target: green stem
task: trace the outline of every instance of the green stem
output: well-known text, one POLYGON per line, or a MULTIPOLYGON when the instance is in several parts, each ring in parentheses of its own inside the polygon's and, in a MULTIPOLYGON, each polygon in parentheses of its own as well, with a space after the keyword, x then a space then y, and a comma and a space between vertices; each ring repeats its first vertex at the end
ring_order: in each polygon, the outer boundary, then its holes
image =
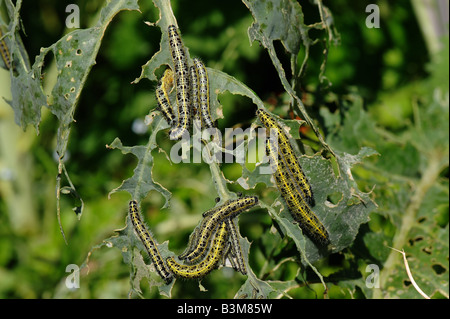
POLYGON ((446 32, 448 34, 446 23, 443 20, 440 11, 438 0, 425 1, 421 0, 411 0, 411 3, 423 35, 423 37, 426 43, 429 54, 432 56, 440 50, 442 46, 440 39, 446 32))
POLYGON ((230 193, 227 188, 225 179, 220 169, 219 165, 216 161, 212 160, 211 155, 213 148, 210 143, 204 143, 204 148, 203 152, 207 158, 207 160, 210 164, 209 165, 213 180, 216 186, 216 189, 221 200, 221 201, 225 201, 231 198, 230 193))
POLYGON ((289 95, 296 101, 295 106, 297 110, 297 113, 302 114, 303 117, 308 124, 313 130, 315 134, 324 148, 328 150, 335 158, 336 156, 334 152, 328 145, 323 138, 319 130, 307 113, 303 103, 294 91, 287 79, 283 68, 276 54, 273 44, 269 44, 271 45, 267 47, 269 55, 274 65, 278 71, 279 77, 284 87, 289 95))

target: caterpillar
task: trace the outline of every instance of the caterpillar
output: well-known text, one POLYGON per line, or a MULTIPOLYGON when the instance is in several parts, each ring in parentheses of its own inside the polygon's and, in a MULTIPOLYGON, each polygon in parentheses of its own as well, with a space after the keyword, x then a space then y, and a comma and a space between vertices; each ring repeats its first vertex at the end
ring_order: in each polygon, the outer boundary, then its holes
MULTIPOLYGON (((245 275, 247 274, 246 267, 244 261, 241 247, 239 241, 238 234, 235 223, 232 219, 228 218, 224 221, 227 225, 227 229, 229 233, 231 241, 231 245, 228 246, 224 254, 224 263, 227 256, 229 257, 230 262, 235 270, 240 272, 245 275), (236 264, 234 259, 236 258, 237 264, 236 264)), ((187 255, 194 251, 198 243, 198 239, 200 234, 200 230, 204 228, 205 222, 211 217, 211 211, 208 211, 209 215, 205 217, 199 227, 196 227, 189 237, 188 245, 184 252, 178 256, 178 259, 182 260, 186 258, 187 255)))
POLYGON ((196 119, 200 120, 200 116, 199 112, 200 108, 199 99, 199 90, 198 75, 195 66, 190 66, 189 70, 190 74, 191 92, 191 104, 193 112, 193 113, 196 119))
MULTIPOLYGON (((220 215, 227 214, 230 209, 232 210, 241 208, 246 209, 250 208, 254 206, 258 203, 258 196, 244 196, 246 197, 241 197, 237 199, 232 200, 228 200, 222 205, 211 209, 201 214, 204 217, 211 216, 218 212, 220 215)), ((241 210, 235 214, 228 218, 233 218, 237 216, 241 211, 241 210)), ((220 202, 220 198, 216 198, 216 202, 220 202)))
POLYGON ((235 269, 239 271, 244 275, 248 274, 247 273, 246 267, 244 261, 242 250, 239 242, 239 238, 237 230, 233 220, 231 219, 227 219, 226 222, 230 236, 231 242, 231 247, 232 255, 236 258, 237 264, 235 267, 233 264, 232 258, 230 258, 230 262, 232 263, 234 269, 235 269))
POLYGON ((205 66, 201 60, 197 58, 194 58, 193 61, 197 76, 198 82, 198 96, 200 108, 200 116, 202 124, 202 127, 213 128, 214 126, 213 122, 211 118, 210 110, 209 89, 209 81, 207 71, 205 66))
POLYGON ((200 232, 200 230, 202 227, 202 225, 205 221, 205 219, 204 219, 199 227, 196 227, 189 237, 189 239, 187 247, 184 252, 179 255, 178 254, 178 259, 182 260, 186 258, 186 256, 190 254, 195 248, 197 244, 200 232))
POLYGON ((170 284, 173 278, 172 274, 165 264, 157 247, 157 244, 142 221, 139 211, 138 204, 137 200, 131 200, 129 203, 129 215, 134 229, 140 239, 144 245, 151 259, 155 266, 156 271, 165 282, 166 284, 170 284))
POLYGON ((324 226, 313 212, 308 204, 302 195, 294 185, 290 175, 286 172, 288 171, 284 161, 280 158, 281 156, 274 145, 274 142, 267 138, 266 145, 267 153, 272 162, 277 161, 277 166, 274 175, 277 186, 281 194, 288 206, 290 212, 295 221, 298 222, 303 231, 321 245, 328 245, 330 241, 328 232, 324 226))
MULTIPOLYGON (((236 227, 233 220, 229 218, 225 220, 232 244, 228 246, 224 254, 224 259, 223 263, 225 264, 225 260, 228 256, 233 269, 240 272, 245 275, 247 274, 246 267, 244 261, 241 247, 239 242, 238 233, 236 227), (235 263, 234 258, 237 260, 237 264, 235 263)), ((208 215, 202 222, 202 224, 194 229, 189 238, 188 245, 186 249, 183 253, 178 256, 178 259, 183 260, 189 254, 194 250, 198 242, 200 231, 208 218, 208 215)))
MULTIPOLYGON (((203 213, 203 217, 204 217, 201 222, 194 230, 189 237, 189 239, 187 247, 184 252, 177 257, 181 260, 186 259, 187 256, 195 250, 198 244, 198 239, 199 241, 201 231, 206 227, 210 227, 207 225, 212 213, 208 214, 208 216, 204 216, 205 213, 203 213)), ((215 211, 219 208, 214 208, 216 209, 209 210, 208 212, 215 211)))
POLYGON ((170 25, 168 28, 169 46, 174 67, 176 94, 176 98, 178 111, 177 124, 170 132, 169 138, 172 140, 179 140, 184 134, 188 133, 190 122, 190 82, 187 59, 182 41, 176 26, 170 25))
POLYGON ((240 271, 240 270, 236 263, 234 259, 235 257, 235 255, 232 249, 230 242, 229 241, 224 252, 223 257, 222 263, 225 267, 226 263, 227 258, 228 259, 230 263, 232 268, 236 271, 240 271))
POLYGON ((228 236, 227 224, 223 221, 215 235, 214 241, 210 250, 203 261, 195 265, 183 265, 175 261, 174 257, 170 257, 165 260, 170 270, 174 275, 175 277, 180 278, 193 279, 202 278, 208 274, 214 269, 215 269, 222 257, 227 244, 228 236))
POLYGON ((169 97, 169 93, 170 89, 173 84, 173 71, 170 69, 166 69, 162 78, 158 83, 155 93, 156 93, 156 97, 158 104, 158 108, 162 113, 170 126, 173 126, 175 122, 175 118, 169 97))
MULTIPOLYGON (((198 245, 198 238, 199 240, 201 230, 208 226, 207 224, 210 217, 212 216, 213 212, 214 212, 221 208, 219 207, 209 210, 201 215, 205 218, 203 218, 200 224, 194 230, 189 237, 189 239, 187 247, 184 252, 177 257, 181 260, 186 259, 186 255, 187 256, 195 250, 197 245, 198 245)), ((216 202, 221 201, 219 197, 216 201, 216 202)))
POLYGON ((293 181, 295 186, 305 199, 308 204, 314 207, 314 201, 312 189, 310 184, 301 167, 288 138, 284 130, 267 112, 262 109, 258 109, 256 113, 261 122, 265 127, 267 129, 275 129, 278 134, 278 147, 282 156, 281 158, 285 163, 287 172, 293 181))
POLYGON ((217 207, 210 210, 202 214, 203 218, 200 224, 194 230, 189 237, 189 239, 187 247, 183 253, 177 257, 181 260, 186 259, 186 257, 196 249, 201 232, 206 227, 210 227, 212 226, 208 226, 209 219, 210 219, 213 213, 217 211, 221 207, 217 207))
POLYGON ((185 258, 187 263, 192 263, 201 258, 206 252, 211 241, 211 237, 214 231, 218 226, 222 222, 226 219, 232 219, 242 212, 254 206, 258 203, 258 197, 254 196, 248 196, 239 199, 226 201, 223 205, 206 212, 203 215, 205 218, 201 226, 200 232, 198 236, 197 245, 185 258))
POLYGON ((0 30, 0 52, 6 68, 9 70, 10 70, 12 66, 12 62, 10 53, 7 45, 3 38, 3 33, 1 29, 0 30))

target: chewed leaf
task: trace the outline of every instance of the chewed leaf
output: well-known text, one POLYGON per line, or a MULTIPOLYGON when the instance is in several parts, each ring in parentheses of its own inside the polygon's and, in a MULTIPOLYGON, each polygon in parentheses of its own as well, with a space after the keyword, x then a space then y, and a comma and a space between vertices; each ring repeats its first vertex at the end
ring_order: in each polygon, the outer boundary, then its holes
POLYGON ((106 29, 113 18, 117 13, 123 10, 140 10, 137 1, 120 0, 120 1, 111 2, 102 9, 97 25, 91 28, 78 30, 69 33, 47 49, 41 50, 41 54, 37 57, 36 61, 42 65, 46 55, 51 49, 55 58, 58 72, 58 78, 51 95, 50 99, 49 108, 53 114, 55 114, 60 122, 58 140, 57 152, 62 157, 66 151, 67 143, 70 131, 70 124, 74 121, 73 116, 83 88, 87 79, 88 75, 95 62, 106 29))
MULTIPOLYGON (((11 51, 18 61, 12 61, 15 69, 12 73, 11 87, 12 97, 11 105, 15 114, 15 121, 24 129, 30 124, 34 125, 37 131, 41 120, 41 110, 42 106, 48 107, 58 120, 57 142, 56 149, 59 159, 56 198, 57 196, 57 216, 63 238, 66 240, 60 218, 60 194, 61 188, 60 179, 64 166, 64 161, 71 129, 71 125, 74 121, 74 113, 89 73, 94 64, 107 27, 117 13, 123 10, 140 10, 136 0, 120 0, 108 2, 101 10, 100 18, 95 26, 87 29, 79 29, 69 33, 48 48, 42 48, 31 68, 19 37, 15 37, 18 27, 20 5, 19 1, 16 8, 12 8, 12 2, 6 2, 11 19, 12 11, 14 15, 11 36, 11 51), (42 71, 45 59, 51 51, 56 62, 57 74, 56 82, 49 97, 44 94, 41 81, 43 76, 42 71)), ((80 218, 83 205, 75 209, 80 218)), ((70 181, 69 174, 65 172, 66 177, 70 181)), ((0 28, 4 23, 0 21, 0 28)))
MULTIPOLYGON (((338 252, 352 244, 359 230, 360 225, 367 222, 369 213, 375 210, 375 205, 366 193, 359 191, 356 183, 353 179, 351 170, 354 165, 361 162, 365 157, 377 154, 373 149, 363 147, 357 155, 353 155, 345 153, 339 153, 337 158, 344 174, 336 175, 332 167, 331 161, 323 158, 320 154, 312 156, 300 156, 298 150, 293 147, 301 166, 311 185, 316 206, 310 207, 329 232, 331 244, 330 251, 321 250, 315 243, 305 236, 290 214, 287 206, 281 194, 272 205, 263 204, 268 210, 274 220, 281 226, 284 233, 294 239, 303 260, 307 263, 312 263, 322 258, 330 252, 338 252)), ((263 168, 267 168, 269 164, 260 162, 252 172, 244 167, 242 177, 237 181, 246 189, 255 187, 257 183, 262 182, 279 192, 268 168, 266 174, 262 174, 263 168)), ((291 144, 295 145, 295 139, 291 139, 291 144)))
MULTIPOLYGON (((147 78, 152 81, 156 81, 157 80, 156 76, 154 72, 162 65, 170 65, 173 71, 173 66, 171 56, 169 49, 168 28, 169 25, 178 25, 175 18, 169 1, 159 0, 153 0, 155 6, 159 8, 160 12, 160 18, 157 22, 153 23, 148 22, 147 25, 157 25, 160 27, 162 35, 160 45, 160 50, 152 56, 152 58, 142 67, 142 71, 140 76, 133 81, 133 83, 137 83, 143 78, 147 78)), ((188 48, 185 48, 187 58, 189 58, 189 52, 188 48)))
MULTIPOLYGON (((127 219, 128 225, 122 229, 116 231, 116 235, 104 240, 102 245, 95 247, 97 249, 103 246, 106 246, 110 248, 116 248, 121 251, 124 262, 131 267, 130 273, 131 289, 139 295, 141 294, 140 285, 142 279, 146 279, 149 285, 158 287, 160 294, 170 297, 173 284, 173 282, 167 286, 158 275, 144 246, 135 234, 131 222, 127 219)), ((158 249, 163 257, 167 257, 172 254, 168 249, 168 242, 163 243, 158 245, 158 249)))
MULTIPOLYGON (((11 88, 12 100, 8 102, 14 110, 15 122, 25 130, 29 124, 33 125, 38 133, 39 131, 39 125, 41 118, 41 110, 42 106, 47 106, 47 98, 43 91, 40 74, 41 70, 41 66, 37 66, 38 72, 30 73, 30 63, 29 58, 18 31, 19 27, 13 23, 8 26, 0 16, 0 35, 2 50, 2 59, 0 59, 0 66, 6 69, 11 68, 10 72, 11 76, 11 88), (9 63, 9 67, 4 64, 4 57, 9 63)), ((6 2, 5 5, 10 16, 10 20, 14 20, 13 16, 19 16, 19 12, 20 8, 18 6, 14 7, 12 2, 6 2)))
POLYGON ((258 108, 264 107, 264 104, 258 96, 249 88, 246 85, 235 78, 225 73, 215 69, 207 68, 208 75, 210 79, 211 108, 211 112, 213 120, 217 119, 219 116, 219 110, 220 104, 219 102, 218 95, 227 91, 232 94, 236 94, 244 96, 249 97, 258 108))
POLYGON ((241 245, 245 263, 247 266, 247 272, 248 278, 245 283, 241 286, 239 290, 234 297, 236 299, 263 299, 276 298, 283 295, 285 290, 294 285, 299 285, 295 280, 284 282, 280 281, 274 282, 268 281, 264 281, 257 278, 252 269, 248 266, 249 264, 248 258, 250 251, 250 244, 246 238, 240 238, 240 245, 241 245))
POLYGON ((103 8, 97 25, 91 28, 76 30, 66 35, 50 47, 41 49, 41 54, 37 58, 30 71, 28 57, 24 56, 20 38, 16 38, 12 47, 13 57, 21 56, 24 63, 16 63, 18 76, 12 78, 12 93, 13 99, 11 103, 15 113, 16 122, 25 129, 28 124, 33 124, 37 129, 40 121, 40 113, 42 106, 47 106, 57 116, 60 123, 58 138, 58 152, 60 156, 64 155, 69 133, 68 125, 73 122, 73 115, 83 87, 91 68, 94 64, 105 30, 115 15, 122 10, 139 10, 137 0, 121 0, 110 2, 103 8), (58 76, 48 103, 41 84, 42 71, 45 57, 52 50, 58 70, 58 76))
POLYGON ((298 54, 302 42, 307 47, 310 41, 307 35, 308 28, 304 23, 304 16, 299 2, 287 0, 279 1, 270 0, 266 1, 250 0, 245 0, 244 2, 251 12, 255 20, 249 31, 250 41, 257 39, 259 30, 262 30, 265 38, 273 40, 281 40, 287 51, 293 54, 298 54))
POLYGON ((12 101, 9 102, 14 111, 15 118, 15 122, 25 130, 26 127, 31 124, 36 128, 37 132, 39 132, 39 125, 41 118, 41 110, 42 106, 47 106, 47 99, 43 92, 42 85, 41 87, 40 79, 32 78, 25 74, 19 72, 17 77, 12 77, 11 87, 12 97, 12 101))
POLYGON ((146 146, 138 146, 128 147, 123 145, 117 137, 109 147, 113 149, 120 149, 124 155, 130 153, 138 158, 138 163, 134 171, 133 176, 122 182, 120 186, 110 192, 109 196, 114 193, 120 191, 127 191, 135 199, 140 201, 146 197, 150 191, 154 190, 160 193, 165 197, 166 201, 163 207, 164 208, 168 207, 171 194, 168 190, 158 183, 154 181, 152 177, 153 157, 151 151, 156 147, 149 142, 146 146))
POLYGON ((92 29, 77 30, 72 32, 64 37, 53 45, 52 49, 56 62, 58 73, 58 80, 52 91, 53 102, 49 109, 57 116, 59 120, 66 124, 70 123, 73 119, 73 111, 82 90, 86 78, 91 68, 95 63, 96 54, 103 32, 101 28, 90 28, 92 29))
POLYGON ((162 65, 171 65, 172 62, 170 56, 168 38, 167 32, 162 27, 162 32, 161 47, 159 51, 153 55, 151 59, 142 67, 142 71, 140 77, 136 78, 132 83, 137 83, 143 78, 147 78, 152 81, 156 81, 157 78, 154 72, 162 65))
MULTIPOLYGON (((240 288, 236 294, 234 298, 241 299, 267 299, 271 297, 271 293, 272 294, 277 292, 268 284, 264 281, 258 279, 251 268, 247 267, 247 274, 248 278, 244 284, 240 288)), ((247 239, 243 239, 241 238, 240 242, 246 266, 248 266, 248 258, 249 254, 250 244, 247 239)))
MULTIPOLYGON (((311 157, 301 157, 300 162, 305 173, 311 183, 316 204, 312 209, 324 225, 330 234, 331 246, 333 252, 340 251, 352 244, 359 230, 361 224, 368 222, 369 213, 375 210, 375 205, 367 194, 354 190, 354 181, 350 181, 349 175, 335 176, 329 161, 318 156, 311 157)), ((316 245, 308 238, 306 245, 306 256, 309 261, 313 262, 321 258, 324 252, 320 251, 316 245)), ((292 222, 294 221, 288 212, 287 207, 284 207, 282 215, 292 222)), ((289 229, 295 236, 299 236, 299 232, 294 229, 289 229)), ((345 162, 350 167, 351 163, 345 162)))

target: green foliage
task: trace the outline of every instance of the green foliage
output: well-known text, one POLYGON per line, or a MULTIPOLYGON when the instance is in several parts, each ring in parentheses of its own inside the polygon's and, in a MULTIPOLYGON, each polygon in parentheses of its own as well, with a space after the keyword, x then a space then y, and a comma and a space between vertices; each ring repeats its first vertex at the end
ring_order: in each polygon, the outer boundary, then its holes
POLYGON ((449 212, 440 210, 448 208, 448 180, 440 178, 440 173, 448 167, 448 124, 449 120, 448 97, 443 98, 437 89, 434 95, 424 96, 424 106, 417 110, 416 122, 409 125, 401 134, 393 135, 374 125, 374 120, 361 109, 360 99, 356 99, 345 114, 341 125, 338 116, 327 115, 330 131, 336 131, 335 127, 339 125, 342 129, 336 134, 329 135, 329 143, 340 149, 347 149, 362 144, 374 145, 381 155, 373 161, 365 164, 356 174, 364 176, 371 176, 369 180, 378 186, 374 190, 379 208, 378 213, 384 217, 380 220, 378 218, 368 223, 371 231, 363 235, 364 244, 371 256, 380 262, 387 259, 393 262, 385 262, 380 276, 383 292, 375 290, 373 297, 404 298, 414 298, 419 296, 406 276, 404 266, 400 259, 401 255, 394 251, 390 251, 389 247, 404 248, 410 258, 410 266, 416 282, 430 295, 447 296, 448 286, 448 272, 442 269, 449 269, 446 254, 448 250, 448 223, 438 221, 449 212), (386 231, 388 223, 392 223, 397 230, 394 237, 386 231))
MULTIPOLYGON (((28 142, 31 162, 25 182, 33 185, 35 226, 25 228, 14 219, 14 202, 6 196, 0 200, 2 238, 0 242, 0 297, 57 297, 103 298, 107 297, 176 298, 419 298, 406 273, 400 254, 389 247, 405 250, 415 282, 432 298, 448 297, 448 161, 449 151, 448 38, 443 48, 426 67, 423 51, 415 50, 412 56, 405 53, 417 44, 409 32, 408 6, 382 3, 382 19, 392 11, 396 14, 378 30, 364 27, 365 8, 361 4, 343 5, 340 0, 327 7, 320 1, 300 4, 290 0, 249 1, 203 6, 167 0, 136 1, 109 1, 102 5, 79 1, 83 13, 90 21, 86 27, 71 31, 38 52, 33 63, 28 58, 47 41, 29 29, 31 5, 1 0, 0 25, 14 58, 15 70, 9 70, 11 94, 6 96, 12 116, 20 127, 34 126, 39 135, 28 142), (290 139, 314 191, 315 211, 331 235, 331 248, 326 251, 317 247, 294 222, 270 175, 260 173, 266 166, 259 157, 257 163, 172 163, 169 155, 175 142, 168 140, 168 125, 156 108, 153 88, 166 66, 172 66, 166 29, 171 24, 179 24, 189 59, 199 55, 208 67, 212 116, 223 135, 227 127, 255 128, 260 125, 254 114, 256 108, 264 108, 276 115, 289 131, 290 139), (260 206, 236 218, 247 272, 246 277, 224 266, 199 282, 177 280, 167 285, 158 277, 141 242, 137 238, 126 215, 127 203, 132 198, 139 201, 146 221, 158 242, 163 259, 183 252, 190 233, 201 219, 201 213, 236 196, 240 193, 258 195, 260 206), (81 265, 81 288, 71 292, 64 286, 66 264, 81 265), (367 265, 380 266, 380 288, 369 288, 367 265), (377 70, 373 77, 360 74, 365 67, 377 70), (68 247, 60 238, 63 224, 68 247), (411 68, 417 71, 410 82, 408 73, 411 68), (383 53, 381 62, 371 52, 383 53), (49 155, 55 149, 57 165, 49 155), (357 55, 358 38, 363 56, 357 55), (69 214, 74 205, 76 214, 69 214)), ((13 194, 1 165, 14 162, 15 148, 6 143, 3 111, 0 107, 0 195, 13 194)), ((234 146, 243 146, 248 155, 257 152, 256 133, 236 135, 234 146)), ((210 145, 190 145, 188 153, 211 151, 210 145)), ((30 191, 16 183, 16 198, 25 198, 30 191)))

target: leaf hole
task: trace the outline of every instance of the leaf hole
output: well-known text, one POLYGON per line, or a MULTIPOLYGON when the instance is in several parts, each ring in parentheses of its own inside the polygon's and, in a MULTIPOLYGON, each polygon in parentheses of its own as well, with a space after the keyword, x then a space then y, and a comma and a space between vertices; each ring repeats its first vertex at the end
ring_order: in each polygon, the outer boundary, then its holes
POLYGON ((432 247, 424 247, 422 250, 423 252, 429 255, 433 254, 432 253, 432 247))
POLYGON ((76 51, 76 55, 82 55, 82 50, 81 49, 77 49, 76 51))
POLYGON ((327 201, 334 205, 336 205, 342 200, 343 196, 344 195, 340 192, 334 192, 332 193, 327 195, 327 201))
POLYGON ((75 87, 71 87, 70 91, 71 93, 75 93, 75 89, 76 91, 75 87))
POLYGON ((416 221, 420 224, 426 221, 427 218, 426 217, 422 217, 420 218, 416 221))
POLYGON ((412 246, 417 242, 419 242, 423 240, 424 238, 422 236, 418 236, 418 237, 413 238, 415 239, 410 239, 409 242, 410 246, 412 246))
POLYGON ((69 100, 70 94, 68 93, 67 92, 64 96, 65 99, 68 100, 69 100))
POLYGON ((72 61, 67 61, 65 65, 66 68, 68 68, 72 67, 72 61))
POLYGON ((445 267, 440 264, 433 264, 432 267, 433 271, 438 275, 440 275, 446 272, 448 270, 445 267))
POLYGON ((403 280, 403 284, 405 287, 409 287, 411 285, 411 281, 407 280, 403 280))

